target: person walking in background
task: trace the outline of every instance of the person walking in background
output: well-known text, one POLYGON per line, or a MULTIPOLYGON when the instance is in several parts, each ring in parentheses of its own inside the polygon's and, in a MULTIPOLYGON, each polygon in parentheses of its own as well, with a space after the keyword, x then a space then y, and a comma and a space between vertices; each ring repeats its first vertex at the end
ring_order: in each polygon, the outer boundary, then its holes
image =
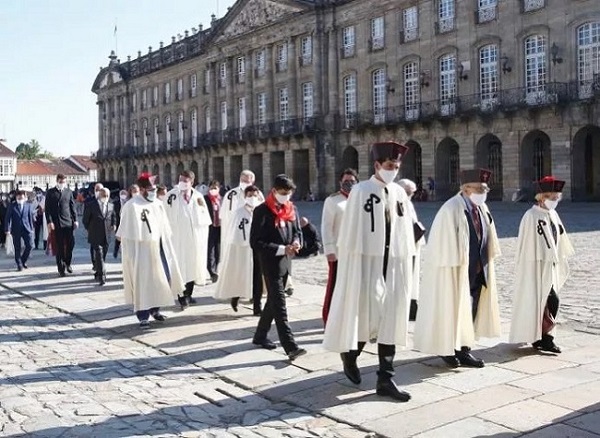
MULTIPOLYGON (((139 195, 139 188, 137 184, 133 184, 126 190, 121 190, 119 194, 119 198, 114 201, 115 220, 116 224, 116 230, 120 226, 121 213, 123 205, 133 197, 139 195)), ((113 253, 113 258, 117 259, 120 247, 120 241, 116 238, 114 242, 113 253)))
MULTIPOLYGON (((0 200, 0 229, 4 231, 5 227, 4 226, 6 214, 9 205, 8 200, 8 195, 2 192, 0 200)), ((5 248, 6 240, 6 235, 3 231, 0 234, 0 248, 5 248)))
POLYGON ((284 174, 276 176, 271 190, 264 203, 255 208, 250 233, 250 244, 258 253, 267 288, 267 301, 263 310, 253 338, 253 344, 266 349, 275 349, 276 345, 267 337, 274 319, 281 345, 291 361, 306 353, 295 341, 289 324, 286 303, 286 297, 284 289, 291 265, 291 260, 300 249, 301 234, 298 224, 296 208, 290 200, 293 192, 296 187, 292 180, 284 174))
POLYGON ((107 188, 102 188, 98 194, 97 201, 88 203, 84 211, 84 215, 82 221, 84 226, 88 233, 88 241, 94 254, 94 277, 102 287, 106 282, 106 274, 105 261, 108 250, 110 237, 115 229, 116 222, 113 204, 109 202, 110 200, 110 190, 107 188))
POLYGON ((484 361, 472 355, 471 349, 479 337, 495 338, 501 335, 498 296, 494 264, 496 258, 500 256, 500 248, 494 221, 486 203, 491 170, 483 169, 462 171, 460 192, 444 203, 436 215, 429 235, 428 252, 414 333, 414 348, 425 353, 440 355, 449 367, 463 366, 480 368, 485 366, 484 361))
POLYGON ((193 188, 192 184, 196 175, 191 171, 183 171, 179 176, 178 186, 167 193, 163 202, 165 211, 171 227, 173 247, 179 263, 179 267, 185 284, 185 289, 181 291, 182 295, 178 297, 179 303, 183 310, 196 302, 192 296, 195 284, 204 285, 207 279, 207 242, 211 220, 209 209, 203 196, 193 188))
POLYGON ((339 182, 340 190, 332 194, 325 200, 322 211, 321 230, 324 252, 327 259, 329 270, 322 313, 324 323, 326 325, 336 280, 338 262, 337 253, 337 242, 341 223, 349 194, 353 186, 359 182, 358 173, 353 169, 347 168, 341 173, 339 182))
POLYGON ((38 190, 35 195, 32 205, 35 213, 34 220, 35 234, 34 241, 35 249, 38 250, 40 240, 42 240, 43 250, 46 250, 47 242, 43 235, 45 219, 44 214, 45 201, 44 196, 41 190, 38 190))
POLYGON ((413 232, 415 241, 416 251, 413 261, 412 283, 411 290, 411 299, 409 315, 409 321, 415 321, 418 307, 418 302, 420 287, 420 265, 421 250, 425 243, 425 228, 419 220, 412 200, 417 191, 417 187, 415 183, 408 179, 401 179, 398 183, 406 192, 409 199, 407 205, 410 217, 412 218, 413 224, 413 232))
POLYGON ((432 177, 428 177, 427 182, 428 192, 429 198, 427 198, 431 201, 435 201, 435 191, 436 187, 434 179, 432 177))
POLYGON ((122 258, 124 295, 127 304, 132 304, 141 328, 150 328, 149 316, 162 323, 166 318, 160 311, 160 307, 173 305, 175 298, 185 288, 171 240, 172 234, 163 203, 157 199, 156 192, 155 177, 144 172, 138 179, 137 183, 140 189, 140 195, 134 197, 123 206, 121 213, 121 224, 115 236, 121 240, 123 254, 122 258))
POLYGON ((517 242, 516 273, 509 341, 516 343, 531 343, 534 349, 554 353, 561 353, 561 349, 554 343, 556 319, 559 308, 559 294, 568 277, 568 258, 574 254, 574 249, 561 220, 556 211, 556 207, 561 199, 565 182, 548 175, 536 183, 536 203, 524 215, 520 224, 517 242))
POLYGON ((14 248, 14 256, 18 271, 28 268, 27 263, 32 249, 34 229, 34 210, 32 204, 26 202, 26 193, 19 189, 16 193, 16 199, 8 207, 4 222, 4 230, 6 235, 11 234, 14 248), (21 241, 22 239, 25 247, 21 252, 21 241))
POLYGON ((379 368, 377 374, 376 393, 400 402, 407 402, 411 398, 410 394, 398 388, 393 380, 396 345, 405 346, 408 341, 408 319, 412 266, 412 261, 415 251, 412 220, 408 214, 407 196, 404 190, 394 182, 399 172, 402 157, 408 150, 407 146, 394 142, 374 143, 371 150, 375 172, 370 179, 359 183, 351 189, 343 216, 338 239, 339 262, 335 289, 326 326, 323 345, 327 350, 341 353, 344 374, 353 384, 359 384, 362 379, 357 360, 367 342, 376 339, 379 362, 379 368))
MULTIPOLYGON (((93 192, 88 192, 88 195, 84 202, 83 207, 83 216, 87 216, 86 210, 89 205, 93 205, 97 204, 101 191, 105 187, 100 183, 96 183, 93 188, 93 192)), ((95 255, 93 246, 90 244, 90 258, 95 278, 97 273, 96 270, 95 255)))
POLYGON ((205 197, 206 204, 208 207, 212 222, 209 228, 207 255, 207 268, 210 276, 213 283, 217 282, 218 278, 218 274, 217 272, 220 259, 221 233, 221 226, 220 213, 221 205, 220 184, 217 180, 210 181, 208 193, 205 197))
POLYGON ((54 233, 56 262, 59 275, 62 277, 66 276, 65 271, 69 273, 73 272, 71 265, 73 249, 75 244, 74 235, 74 231, 78 226, 75 204, 73 193, 66 185, 66 177, 62 174, 58 174, 56 180, 57 183, 55 187, 48 189, 46 196, 46 209, 45 214, 49 230, 54 233))

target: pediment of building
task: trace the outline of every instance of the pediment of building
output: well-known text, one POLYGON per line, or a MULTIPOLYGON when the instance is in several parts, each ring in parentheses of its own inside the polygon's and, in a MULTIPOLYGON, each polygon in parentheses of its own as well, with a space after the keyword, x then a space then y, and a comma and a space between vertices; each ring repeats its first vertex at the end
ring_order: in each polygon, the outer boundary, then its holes
POLYGON ((224 17, 222 27, 216 40, 217 42, 239 36, 253 31, 262 27, 278 21, 291 14, 302 11, 304 7, 292 1, 272 0, 244 0, 239 2, 230 10, 229 15, 224 17))

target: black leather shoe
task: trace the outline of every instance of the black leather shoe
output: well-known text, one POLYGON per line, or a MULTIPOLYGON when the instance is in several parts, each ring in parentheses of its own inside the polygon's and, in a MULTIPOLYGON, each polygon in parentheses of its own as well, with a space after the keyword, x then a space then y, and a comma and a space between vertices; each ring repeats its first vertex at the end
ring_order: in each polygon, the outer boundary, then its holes
POLYGON ((191 304, 195 304, 197 303, 196 299, 190 296, 186 296, 186 297, 188 304, 193 305, 191 304))
POLYGON ((399 389, 391 379, 387 379, 383 380, 377 380, 376 391, 377 395, 391 398, 398 401, 403 402, 407 402, 411 399, 411 395, 408 393, 399 389))
POLYGON ((254 311, 253 313, 253 317, 254 316, 260 317, 262 315, 262 311, 254 311))
POLYGON ((483 360, 475 358, 470 352, 461 351, 456 355, 459 361, 461 366, 471 367, 476 368, 481 368, 485 366, 485 364, 483 360))
POLYGON ((353 383, 357 385, 361 383, 362 379, 361 378, 360 370, 357 365, 355 357, 353 360, 349 353, 341 353, 341 358, 343 363, 343 367, 344 373, 349 380, 353 383))
POLYGON ((152 314, 153 319, 160 322, 164 322, 167 318, 167 317, 159 312, 155 312, 157 313, 152 314))
POLYGON ((447 366, 453 368, 459 367, 461 364, 459 360, 456 356, 440 356, 447 366))
POLYGON ((217 282, 219 277, 218 274, 211 274, 211 279, 212 283, 216 283, 217 282))
POLYGON ((257 346, 259 346, 265 349, 270 350, 276 349, 276 345, 270 340, 268 338, 261 341, 253 340, 253 344, 257 346))
POLYGON ((180 305, 182 311, 188 308, 189 306, 187 299, 183 296, 178 296, 177 298, 180 305))
POLYGON ((294 361, 297 358, 301 356, 306 354, 308 352, 304 349, 302 348, 298 348, 293 351, 287 354, 290 361, 294 361))
POLYGON ((69 266, 66 266, 66 271, 70 274, 74 273, 73 272, 73 270, 71 266, 72 265, 67 265, 69 266))
POLYGON ((231 299, 230 304, 232 308, 235 312, 238 312, 238 309, 239 297, 235 297, 231 299))
POLYGON ((28 269, 28 265, 25 263, 22 264, 23 269, 28 269))
POLYGON ((24 269, 23 268, 22 266, 17 266, 17 271, 20 272, 24 269))
POLYGON ((61 277, 65 277, 66 275, 67 274, 63 271, 59 271, 59 276, 61 277))
POLYGON ((102 286, 106 284, 106 275, 100 275, 99 279, 99 283, 101 287, 102 286))

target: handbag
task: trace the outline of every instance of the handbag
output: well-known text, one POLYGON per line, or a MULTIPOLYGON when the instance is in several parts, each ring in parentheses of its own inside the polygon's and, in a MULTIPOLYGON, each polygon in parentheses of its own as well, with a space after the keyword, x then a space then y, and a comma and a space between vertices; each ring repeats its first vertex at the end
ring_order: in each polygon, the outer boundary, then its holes
POLYGON ((6 253, 7 256, 14 256, 14 246, 12 234, 7 234, 5 243, 6 253))

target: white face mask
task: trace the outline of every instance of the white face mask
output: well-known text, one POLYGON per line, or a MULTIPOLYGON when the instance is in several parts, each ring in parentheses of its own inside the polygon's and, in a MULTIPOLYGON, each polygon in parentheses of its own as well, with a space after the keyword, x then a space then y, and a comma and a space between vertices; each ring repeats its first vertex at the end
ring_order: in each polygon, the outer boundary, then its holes
POLYGON ((66 184, 64 183, 57 183, 56 187, 60 190, 63 190, 64 189, 66 184))
POLYGON ((252 196, 250 197, 246 197, 245 200, 246 205, 247 205, 252 208, 254 208, 259 205, 261 203, 257 196, 252 196))
POLYGON ((98 200, 100 197, 100 191, 95 191, 95 196, 98 200))
POLYGON ((209 194, 214 197, 218 195, 219 194, 219 190, 217 189, 211 189, 210 191, 209 189, 209 194))
POLYGON ((108 198, 104 197, 100 197, 99 200, 100 202, 104 204, 108 203, 108 198))
POLYGON ((545 206, 548 210, 555 210, 559 202, 559 200, 553 200, 547 199, 543 201, 545 206))
POLYGON ((190 189, 191 188, 191 184, 187 182, 180 181, 178 184, 178 187, 180 191, 186 191, 190 189))
POLYGON ((393 182, 396 178, 399 172, 399 170, 388 170, 381 168, 378 172, 380 178, 384 181, 386 185, 388 185, 393 182))
POLYGON ((19 198, 16 200, 17 204, 23 205, 25 203, 25 199, 19 198))
POLYGON ((486 201, 487 197, 487 193, 472 193, 469 197, 472 202, 476 205, 478 206, 482 206, 486 201))
POLYGON ((146 192, 146 199, 151 202, 155 200, 157 196, 157 194, 156 190, 152 190, 154 191, 150 191, 146 192))
POLYGON ((287 203, 291 198, 291 194, 284 195, 278 194, 280 193, 275 193, 275 197, 278 203, 283 204, 287 203))
POLYGON ((127 199, 127 195, 120 195, 120 200, 122 201, 126 201, 127 199))

